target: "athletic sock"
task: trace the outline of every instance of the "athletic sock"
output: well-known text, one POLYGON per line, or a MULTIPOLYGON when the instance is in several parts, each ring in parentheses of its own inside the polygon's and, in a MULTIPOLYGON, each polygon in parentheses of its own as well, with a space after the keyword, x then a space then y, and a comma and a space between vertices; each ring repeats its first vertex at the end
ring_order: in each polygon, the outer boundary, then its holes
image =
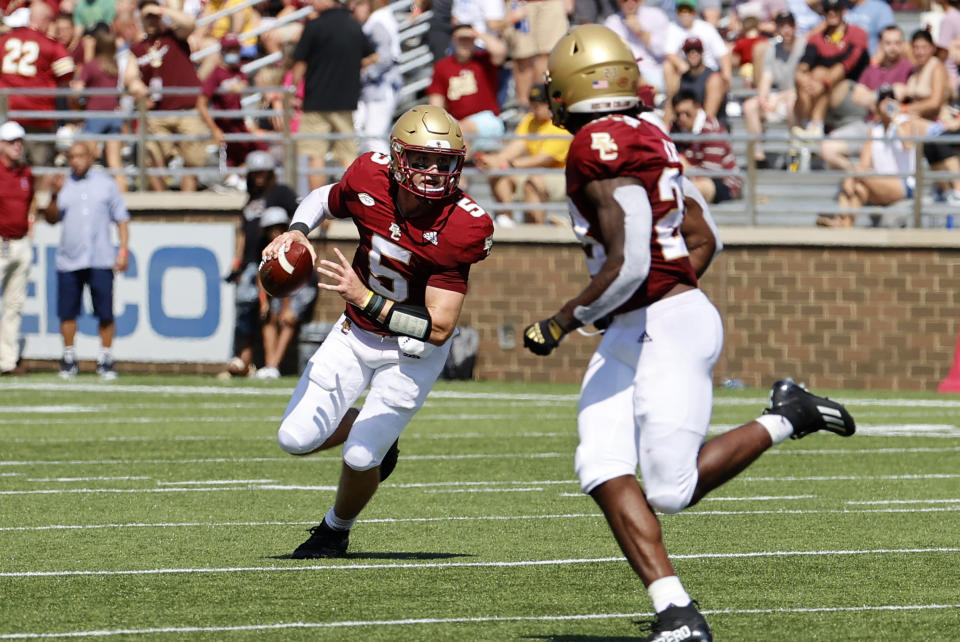
POLYGON ((112 360, 112 348, 105 348, 101 347, 99 355, 97 361, 99 363, 106 363, 112 360))
POLYGON ((67 361, 75 361, 76 357, 75 346, 68 346, 64 348, 63 355, 63 359, 67 361))
POLYGON ((774 445, 781 443, 792 435, 794 431, 792 424, 787 418, 776 414, 765 414, 755 420, 764 427, 770 435, 774 445))
POLYGON ((668 576, 657 580, 653 582, 647 587, 648 593, 652 599, 655 612, 659 613, 671 606, 676 606, 681 607, 689 605, 692 600, 683 587, 677 576, 668 576))
POLYGON ((327 525, 334 530, 343 531, 347 531, 351 529, 357 518, 349 519, 340 519, 335 513, 333 508, 331 507, 325 517, 324 520, 327 525))

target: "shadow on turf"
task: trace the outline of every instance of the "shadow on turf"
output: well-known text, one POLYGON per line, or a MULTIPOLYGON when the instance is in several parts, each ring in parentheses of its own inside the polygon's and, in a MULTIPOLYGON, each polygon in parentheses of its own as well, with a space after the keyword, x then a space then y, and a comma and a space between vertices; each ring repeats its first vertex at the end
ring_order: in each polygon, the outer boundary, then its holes
MULTIPOLYGON (((428 560, 447 559, 463 557, 474 557, 471 554, 415 552, 385 552, 379 553, 371 552, 369 553, 348 553, 342 557, 333 559, 374 560, 420 560, 424 561, 428 560)), ((268 556, 272 559, 294 559, 291 554, 283 554, 285 555, 268 556)))

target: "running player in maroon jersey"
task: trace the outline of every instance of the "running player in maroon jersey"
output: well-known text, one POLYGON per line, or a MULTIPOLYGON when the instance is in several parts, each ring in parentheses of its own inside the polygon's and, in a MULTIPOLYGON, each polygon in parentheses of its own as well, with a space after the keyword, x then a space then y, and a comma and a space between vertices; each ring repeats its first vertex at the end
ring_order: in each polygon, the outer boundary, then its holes
POLYGON ((613 31, 598 25, 585 25, 572 30, 557 43, 548 61, 548 94, 555 123, 575 134, 565 167, 572 225, 586 252, 590 283, 554 316, 525 328, 524 345, 537 355, 548 355, 571 330, 612 316, 583 380, 578 417, 579 444, 574 461, 581 486, 598 503, 628 560, 647 588, 657 614, 648 641, 710 641, 711 631, 677 577, 663 543, 660 524, 653 510, 674 514, 698 501, 708 492, 736 475, 775 443, 823 429, 849 436, 855 430, 854 421, 840 404, 808 393, 788 379, 774 384, 770 408, 758 419, 705 442, 712 404, 712 369, 722 348, 722 324, 717 310, 697 285, 697 274, 706 268, 702 257, 692 263, 684 234, 685 200, 706 207, 689 181, 682 181, 679 154, 658 119, 639 108, 636 90, 639 69, 628 47, 613 31), (645 485, 637 479, 638 465, 645 485))
POLYGON ((493 224, 488 214, 457 187, 466 151, 458 122, 440 107, 424 106, 411 108, 398 119, 391 133, 390 156, 375 152, 362 155, 346 171, 340 182, 314 190, 301 202, 288 231, 265 248, 263 258, 272 258, 291 243, 303 243, 314 252, 305 235, 325 218, 353 219, 361 238, 351 263, 335 248, 335 260, 320 260, 321 289, 339 293, 347 303, 345 312, 309 362, 288 405, 278 433, 279 446, 291 454, 304 455, 343 444, 343 466, 335 503, 308 539, 293 552, 294 559, 345 556, 349 532, 358 515, 396 463, 397 440, 432 388, 444 365, 466 292, 470 266, 486 257, 492 247, 493 224), (350 407, 368 387, 367 398, 359 411, 350 407))

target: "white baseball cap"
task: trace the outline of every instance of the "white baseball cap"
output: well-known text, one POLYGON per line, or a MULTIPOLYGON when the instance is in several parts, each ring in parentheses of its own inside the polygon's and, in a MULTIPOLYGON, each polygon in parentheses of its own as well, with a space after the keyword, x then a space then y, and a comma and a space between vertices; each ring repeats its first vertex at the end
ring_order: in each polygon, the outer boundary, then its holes
POLYGON ((26 133, 23 127, 18 123, 14 121, 6 121, 0 128, 0 140, 7 142, 11 142, 19 139, 23 139, 26 133))
POLYGON ((244 161, 248 172, 265 171, 274 171, 276 168, 276 162, 272 155, 267 152, 259 150, 256 150, 249 153, 244 161))

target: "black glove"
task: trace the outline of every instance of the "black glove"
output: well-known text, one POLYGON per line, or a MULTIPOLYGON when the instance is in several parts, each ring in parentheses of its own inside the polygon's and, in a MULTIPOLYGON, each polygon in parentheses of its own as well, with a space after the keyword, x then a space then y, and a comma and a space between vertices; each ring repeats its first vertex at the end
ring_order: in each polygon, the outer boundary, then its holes
POLYGON ((542 356, 548 355, 558 346, 560 341, 566 333, 554 317, 540 321, 527 327, 524 332, 524 346, 535 354, 542 356))
POLYGON ((224 281, 228 283, 237 283, 243 271, 242 267, 234 270, 230 273, 224 277, 224 281))

